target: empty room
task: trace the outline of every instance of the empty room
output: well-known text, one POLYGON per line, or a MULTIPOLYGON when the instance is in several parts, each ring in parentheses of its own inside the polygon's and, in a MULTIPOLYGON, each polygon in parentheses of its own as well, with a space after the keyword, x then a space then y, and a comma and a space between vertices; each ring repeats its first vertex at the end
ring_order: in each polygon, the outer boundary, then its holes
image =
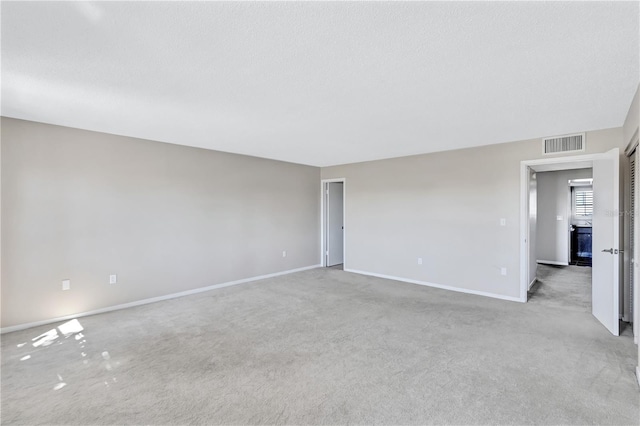
POLYGON ((1 308, 0 422, 7 425, 452 424, 640 424, 640 285, 640 222, 637 218, 640 103, 640 2, 35 2, 1 1, 1 52, 0 211, 1 308))

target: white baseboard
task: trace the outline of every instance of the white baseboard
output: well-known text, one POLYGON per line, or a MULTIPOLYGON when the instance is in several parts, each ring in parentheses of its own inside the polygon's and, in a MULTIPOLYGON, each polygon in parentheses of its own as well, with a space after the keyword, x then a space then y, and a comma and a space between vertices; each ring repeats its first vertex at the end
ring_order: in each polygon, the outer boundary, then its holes
POLYGON ((525 302, 521 298, 502 295, 486 292, 455 287, 410 279, 363 271, 351 269, 346 269, 344 271, 358 274, 370 276, 414 284, 437 288, 447 290, 463 293, 477 295, 499 299, 518 302, 525 302))
POLYGON ((191 295, 212 290, 255 281, 322 267, 319 264, 315 265, 268 274, 243 279, 209 286, 190 290, 132 302, 98 309, 90 311, 34 322, 7 327, 0 329, 0 334, 3 334, 39 326, 97 314, 109 312, 152 303, 191 295))
POLYGON ((537 280, 538 279, 534 277, 532 281, 529 283, 528 287, 528 291, 530 291, 532 287, 535 283, 537 280))
POLYGON ((536 262, 539 264, 547 264, 561 266, 567 266, 570 264, 567 262, 562 262, 546 260, 537 260, 536 262))

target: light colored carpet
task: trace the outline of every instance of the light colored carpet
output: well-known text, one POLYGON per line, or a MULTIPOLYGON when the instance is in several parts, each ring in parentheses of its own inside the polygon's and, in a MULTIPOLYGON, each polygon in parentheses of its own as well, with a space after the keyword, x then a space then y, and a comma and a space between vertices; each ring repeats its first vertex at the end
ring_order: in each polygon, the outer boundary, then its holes
POLYGON ((537 271, 537 280, 529 294, 529 303, 540 304, 551 307, 559 307, 567 309, 574 309, 582 311, 591 312, 591 290, 592 268, 581 266, 559 266, 539 264, 537 271))
POLYGON ((53 326, 12 333, 2 336, 2 424, 354 424, 639 424, 639 394, 634 372, 638 353, 629 334, 614 338, 588 312, 537 303, 515 303, 352 274, 340 270, 317 269, 159 303, 80 319, 84 331, 56 338, 51 345, 34 347, 32 340, 53 326))

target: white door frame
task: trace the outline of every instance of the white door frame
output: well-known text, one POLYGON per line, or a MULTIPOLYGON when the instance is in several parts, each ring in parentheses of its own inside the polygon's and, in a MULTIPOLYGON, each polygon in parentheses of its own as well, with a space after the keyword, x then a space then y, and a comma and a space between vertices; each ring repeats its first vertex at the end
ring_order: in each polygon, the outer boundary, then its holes
POLYGON ((520 180, 520 211, 521 215, 520 222, 520 294, 519 301, 523 302, 527 302, 527 292, 529 284, 528 279, 530 253, 529 252, 529 175, 530 169, 537 173, 548 171, 568 170, 584 168, 592 168, 594 160, 599 158, 602 154, 587 154, 574 156, 547 158, 521 161, 520 180))
POLYGON ((327 214, 325 207, 325 203, 327 184, 333 182, 343 182, 343 263, 343 268, 346 269, 346 236, 347 232, 346 219, 346 178, 335 178, 331 179, 321 179, 321 201, 320 206, 321 210, 320 217, 321 222, 320 225, 320 264, 323 268, 327 266, 326 248, 325 245, 326 237, 325 233, 327 214))

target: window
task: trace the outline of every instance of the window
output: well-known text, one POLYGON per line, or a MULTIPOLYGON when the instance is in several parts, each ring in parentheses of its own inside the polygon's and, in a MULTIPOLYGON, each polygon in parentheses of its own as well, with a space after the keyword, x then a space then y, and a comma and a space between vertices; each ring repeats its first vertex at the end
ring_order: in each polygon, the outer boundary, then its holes
POLYGON ((576 188, 574 192, 575 199, 574 204, 575 208, 574 212, 575 216, 592 216, 593 212, 593 192, 590 188, 589 190, 576 188))

